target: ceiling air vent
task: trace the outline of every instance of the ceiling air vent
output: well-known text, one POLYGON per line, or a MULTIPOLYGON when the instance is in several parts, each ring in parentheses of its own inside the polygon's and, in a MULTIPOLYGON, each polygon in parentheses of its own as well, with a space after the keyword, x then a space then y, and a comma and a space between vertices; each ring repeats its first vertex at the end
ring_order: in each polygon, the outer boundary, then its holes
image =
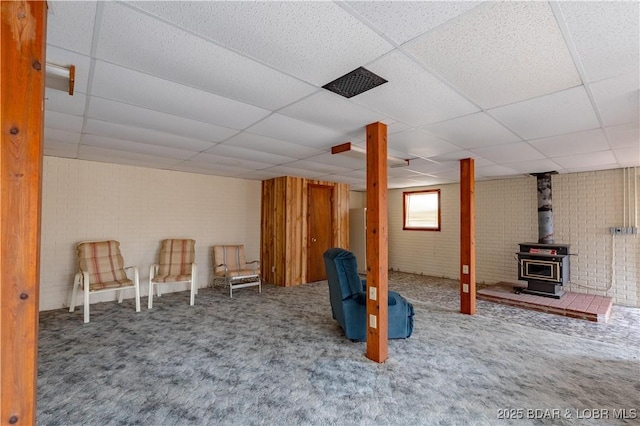
POLYGON ((323 86, 323 88, 338 94, 346 98, 350 98, 387 82, 388 81, 381 77, 362 67, 356 69, 323 86))

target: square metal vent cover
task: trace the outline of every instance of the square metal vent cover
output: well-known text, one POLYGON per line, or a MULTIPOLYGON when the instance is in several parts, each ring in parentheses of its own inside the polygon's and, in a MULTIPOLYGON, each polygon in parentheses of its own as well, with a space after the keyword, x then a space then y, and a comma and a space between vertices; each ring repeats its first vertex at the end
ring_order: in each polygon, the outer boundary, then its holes
POLYGON ((362 67, 356 69, 323 86, 323 88, 338 94, 346 98, 350 98, 383 84, 387 82, 385 79, 362 67))

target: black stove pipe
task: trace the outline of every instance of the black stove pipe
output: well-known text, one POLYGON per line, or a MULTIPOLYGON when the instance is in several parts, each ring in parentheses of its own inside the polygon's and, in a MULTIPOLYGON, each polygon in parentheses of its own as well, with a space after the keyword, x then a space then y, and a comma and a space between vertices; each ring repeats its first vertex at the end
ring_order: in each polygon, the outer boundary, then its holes
POLYGON ((552 170, 552 172, 536 173, 531 175, 536 176, 537 180, 538 212, 538 243, 545 244, 554 244, 554 224, 552 200, 552 189, 551 176, 558 173, 552 170))

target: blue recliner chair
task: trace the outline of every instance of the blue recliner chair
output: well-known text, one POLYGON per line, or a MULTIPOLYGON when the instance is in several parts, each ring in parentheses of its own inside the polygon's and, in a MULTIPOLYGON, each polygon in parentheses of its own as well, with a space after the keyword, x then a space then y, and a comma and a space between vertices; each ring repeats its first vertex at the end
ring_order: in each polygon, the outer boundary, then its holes
MULTIPOLYGON (((323 254, 330 293, 330 299, 333 315, 343 329, 347 338, 356 341, 365 341, 367 333, 366 324, 366 299, 365 280, 361 280, 357 271, 357 260, 354 254, 342 248, 331 248, 323 254)), ((413 305, 396 292, 388 291, 388 335, 390 339, 411 337, 413 329, 413 318, 414 312, 413 305)))

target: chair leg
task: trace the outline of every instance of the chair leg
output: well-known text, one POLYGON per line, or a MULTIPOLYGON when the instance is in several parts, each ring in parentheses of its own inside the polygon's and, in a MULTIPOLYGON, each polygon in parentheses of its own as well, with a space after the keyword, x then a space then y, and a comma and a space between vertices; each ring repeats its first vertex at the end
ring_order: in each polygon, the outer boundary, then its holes
POLYGON ((140 304, 140 292, 139 285, 140 284, 136 283, 135 288, 135 292, 136 312, 140 312, 141 309, 140 304))
POLYGON ((71 298, 69 305, 69 312, 74 312, 77 298, 77 290, 80 285, 81 277, 81 273, 76 273, 73 286, 71 298))
POLYGON ((153 297, 153 283, 150 279, 149 283, 148 294, 148 309, 152 309, 153 297))
POLYGON ((123 296, 124 290, 118 290, 118 303, 121 304, 123 300, 123 296))
POLYGON ((197 292, 195 284, 196 283, 195 279, 196 278, 192 276, 191 283, 190 301, 190 305, 193 306, 195 301, 195 295, 197 292))
POLYGON ((134 290, 135 294, 136 312, 140 312, 140 297, 139 276, 139 272, 137 267, 135 267, 134 270, 134 290))
POLYGON ((89 313, 89 283, 87 282, 88 283, 84 283, 84 323, 89 323, 90 319, 89 318, 90 314, 89 313))

